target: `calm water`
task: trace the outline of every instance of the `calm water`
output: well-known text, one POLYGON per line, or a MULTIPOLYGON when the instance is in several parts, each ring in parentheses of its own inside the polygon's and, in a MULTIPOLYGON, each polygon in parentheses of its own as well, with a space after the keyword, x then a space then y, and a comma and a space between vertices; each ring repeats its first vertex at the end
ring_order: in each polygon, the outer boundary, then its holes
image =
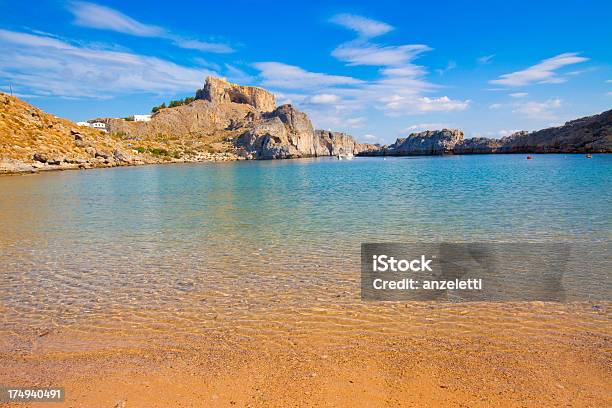
POLYGON ((303 305, 356 304, 359 300, 359 247, 362 242, 586 242, 608 243, 612 224, 612 155, 595 155, 590 161, 581 155, 540 155, 529 161, 522 155, 401 158, 358 158, 350 162, 327 159, 156 166, 48 173, 34 176, 0 177, 0 335, 44 327, 83 327, 89 330, 114 330, 121 326, 136 330, 191 330, 229 325, 276 306, 286 308, 287 315, 303 305))

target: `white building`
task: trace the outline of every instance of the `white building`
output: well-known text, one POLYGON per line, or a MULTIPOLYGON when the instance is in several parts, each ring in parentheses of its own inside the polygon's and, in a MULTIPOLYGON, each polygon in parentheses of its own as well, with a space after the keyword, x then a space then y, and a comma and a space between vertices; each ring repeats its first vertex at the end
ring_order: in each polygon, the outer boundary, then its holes
POLYGON ((139 122, 147 122, 151 120, 151 116, 153 115, 148 114, 146 115, 133 115, 134 121, 139 122))
POLYGON ((87 122, 77 122, 78 127, 79 126, 86 127, 90 127, 90 124, 87 122))
POLYGON ((102 122, 92 122, 91 124, 90 122, 90 127, 106 132, 108 132, 107 127, 106 129, 106 124, 102 122))

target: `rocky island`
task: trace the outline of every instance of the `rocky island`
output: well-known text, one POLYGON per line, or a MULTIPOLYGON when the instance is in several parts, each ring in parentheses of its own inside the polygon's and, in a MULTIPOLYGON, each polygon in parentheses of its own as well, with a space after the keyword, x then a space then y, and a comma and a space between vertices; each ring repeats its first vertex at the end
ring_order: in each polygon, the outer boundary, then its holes
POLYGON ((344 133, 315 129, 307 115, 289 104, 277 106, 274 94, 262 88, 233 84, 222 78, 208 77, 202 89, 198 89, 188 103, 156 110, 149 121, 137 121, 115 118, 100 118, 90 121, 104 124, 105 132, 73 123, 46 113, 12 96, 0 92, 0 173, 15 173, 175 162, 189 162, 264 159, 281 159, 345 155, 386 156, 503 153, 581 153, 612 152, 612 111, 568 122, 563 126, 532 132, 519 132, 501 139, 474 138, 465 140, 461 130, 451 129, 433 130, 412 134, 386 146, 358 143, 353 137, 344 133))

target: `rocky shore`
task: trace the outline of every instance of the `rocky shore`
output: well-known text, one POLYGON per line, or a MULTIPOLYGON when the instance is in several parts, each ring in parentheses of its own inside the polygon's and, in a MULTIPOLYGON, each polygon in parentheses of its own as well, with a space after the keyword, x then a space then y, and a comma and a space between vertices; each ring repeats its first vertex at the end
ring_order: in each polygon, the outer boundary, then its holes
POLYGON ((462 131, 455 129, 446 129, 414 133, 405 138, 398 138, 395 143, 358 153, 364 156, 396 156, 421 155, 519 153, 612 153, 612 109, 600 114, 579 119, 568 122, 561 126, 530 132, 521 131, 500 139, 482 138, 483 137, 465 139, 462 131))
POLYGON ((221 78, 208 77, 202 89, 197 90, 190 103, 157 110, 150 121, 144 122, 115 118, 100 118, 93 120, 104 124, 106 132, 82 126, 46 113, 12 96, 0 92, 0 174, 168 163, 262 159, 281 159, 346 155, 383 156, 505 153, 599 153, 612 152, 612 111, 568 122, 563 126, 532 132, 521 132, 499 139, 478 138, 466 139, 460 130, 452 129, 433 130, 412 134, 389 145, 383 146, 359 143, 349 134, 324 130, 315 130, 308 116, 289 104, 277 106, 274 95, 262 88, 232 84, 221 78))
POLYGON ((221 78, 208 77, 202 89, 196 91, 195 100, 188 104, 158 110, 148 122, 138 122, 116 118, 99 118, 91 121, 105 123, 106 132, 77 125, 73 122, 50 115, 12 96, 0 93, 0 174, 32 172, 163 163, 242 160, 255 159, 279 159, 328 156, 342 154, 354 154, 377 149, 374 145, 360 144, 352 137, 343 133, 315 130, 307 115, 288 104, 277 107, 273 94, 261 88, 232 84, 221 78))

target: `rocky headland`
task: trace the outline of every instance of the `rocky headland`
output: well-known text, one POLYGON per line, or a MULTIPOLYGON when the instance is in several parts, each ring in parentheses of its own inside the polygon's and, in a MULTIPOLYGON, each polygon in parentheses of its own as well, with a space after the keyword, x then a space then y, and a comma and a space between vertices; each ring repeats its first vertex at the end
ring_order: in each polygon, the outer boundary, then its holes
POLYGON ((104 123, 107 132, 82 126, 46 113, 12 96, 0 92, 0 174, 177 162, 223 161, 257 159, 281 159, 346 155, 381 156, 506 153, 583 153, 612 152, 612 111, 571 121, 562 126, 529 133, 521 132, 499 139, 478 138, 464 139, 463 131, 452 129, 433 130, 412 134, 386 146, 359 143, 351 136, 344 133, 315 129, 307 115, 288 103, 277 107, 274 94, 262 88, 233 84, 221 78, 208 77, 203 87, 195 92, 195 97, 178 106, 157 108, 149 122, 115 118, 99 118, 89 121, 104 123))
POLYGON ((360 144, 352 137, 343 133, 315 130, 308 116, 289 104, 277 106, 274 95, 262 88, 232 84, 221 78, 208 77, 202 89, 197 90, 191 103, 157 110, 149 122, 141 122, 117 118, 99 118, 89 121, 105 123, 106 132, 82 126, 46 113, 12 96, 0 93, 0 173, 35 172, 45 170, 104 167, 172 162, 189 162, 255 159, 278 159, 327 156, 341 154, 353 154, 376 149, 374 145, 360 144))
POLYGON ((521 131, 499 139, 485 138, 481 137, 465 139, 462 131, 455 129, 430 130, 418 133, 414 133, 405 138, 398 138, 395 143, 358 153, 362 155, 377 156, 435 155, 456 154, 529 153, 612 153, 612 109, 603 113, 567 122, 562 126, 549 128, 532 132, 521 131))

